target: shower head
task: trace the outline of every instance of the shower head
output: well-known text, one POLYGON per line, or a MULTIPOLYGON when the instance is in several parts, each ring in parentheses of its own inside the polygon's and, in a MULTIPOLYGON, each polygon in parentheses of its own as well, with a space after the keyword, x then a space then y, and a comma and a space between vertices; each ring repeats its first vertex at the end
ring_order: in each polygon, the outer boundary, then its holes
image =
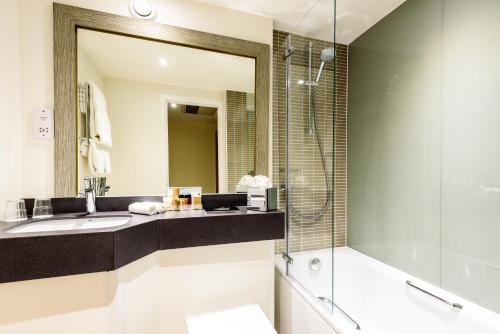
POLYGON ((315 82, 318 83, 321 77, 322 72, 324 68, 326 62, 330 61, 334 59, 336 54, 335 49, 334 47, 329 47, 324 49, 323 49, 320 56, 321 62, 315 82))
POLYGON ((329 47, 322 50, 320 57, 322 61, 323 62, 327 62, 333 60, 335 57, 335 48, 333 47, 329 47))

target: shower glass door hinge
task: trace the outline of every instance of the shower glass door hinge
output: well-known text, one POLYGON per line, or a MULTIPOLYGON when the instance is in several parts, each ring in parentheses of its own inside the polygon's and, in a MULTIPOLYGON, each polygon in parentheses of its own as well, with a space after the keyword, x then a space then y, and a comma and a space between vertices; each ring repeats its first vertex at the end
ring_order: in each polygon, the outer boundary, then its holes
POLYGON ((291 46, 290 48, 286 50, 284 55, 284 59, 286 59, 293 54, 295 50, 294 46, 291 46))
POLYGON ((293 258, 291 257, 286 253, 282 253, 282 257, 288 265, 289 264, 293 264, 293 258))

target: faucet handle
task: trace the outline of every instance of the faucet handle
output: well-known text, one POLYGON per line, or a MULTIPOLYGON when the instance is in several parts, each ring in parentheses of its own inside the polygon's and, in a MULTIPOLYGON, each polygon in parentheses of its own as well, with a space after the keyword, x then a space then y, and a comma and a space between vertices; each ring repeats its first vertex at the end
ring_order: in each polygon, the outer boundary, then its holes
POLYGON ((87 192, 94 191, 96 187, 96 178, 92 177, 85 177, 84 180, 84 190, 82 191, 87 192))

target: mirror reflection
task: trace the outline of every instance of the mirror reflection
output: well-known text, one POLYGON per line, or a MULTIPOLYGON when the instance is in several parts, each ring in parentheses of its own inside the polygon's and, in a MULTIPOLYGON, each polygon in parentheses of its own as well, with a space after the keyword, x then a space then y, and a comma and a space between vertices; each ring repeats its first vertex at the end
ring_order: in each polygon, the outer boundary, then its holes
POLYGON ((255 59, 83 29, 77 29, 78 129, 78 188, 83 189, 83 179, 89 176, 98 177, 98 196, 147 195, 162 194, 167 187, 202 187, 203 193, 218 192, 234 192, 240 177, 254 172, 255 121, 255 59))

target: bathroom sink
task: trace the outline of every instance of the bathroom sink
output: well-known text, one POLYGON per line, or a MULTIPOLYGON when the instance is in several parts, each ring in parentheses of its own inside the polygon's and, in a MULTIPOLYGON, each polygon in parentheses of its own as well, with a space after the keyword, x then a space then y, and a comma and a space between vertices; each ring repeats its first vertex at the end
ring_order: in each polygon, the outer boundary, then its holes
POLYGON ((53 219, 33 222, 16 226, 4 231, 7 233, 21 233, 38 232, 61 231, 76 230, 109 228, 123 225, 129 222, 132 216, 124 215, 120 216, 85 216, 77 218, 69 218, 53 219))

